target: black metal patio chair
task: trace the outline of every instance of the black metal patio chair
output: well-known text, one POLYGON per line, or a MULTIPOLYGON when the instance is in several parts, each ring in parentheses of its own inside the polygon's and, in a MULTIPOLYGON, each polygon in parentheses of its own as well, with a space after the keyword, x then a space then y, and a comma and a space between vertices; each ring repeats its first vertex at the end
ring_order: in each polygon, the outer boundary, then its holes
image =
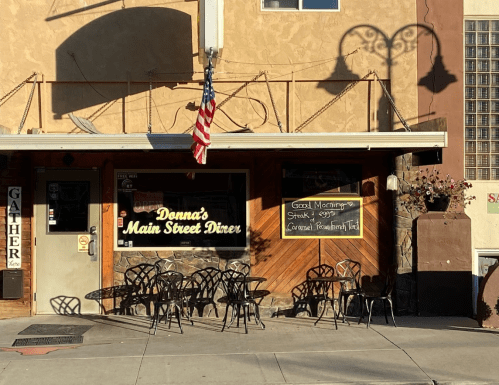
POLYGON ((131 314, 132 306, 136 306, 140 304, 144 305, 146 310, 147 315, 151 315, 151 304, 152 300, 154 279, 156 272, 154 265, 144 263, 128 268, 125 272, 124 277, 125 285, 131 286, 133 288, 123 298, 122 303, 120 306, 127 314, 131 314))
MULTIPOLYGON (((165 317, 165 325, 167 320, 169 322, 169 328, 171 328, 171 321, 174 313, 181 332, 183 335, 182 322, 184 299, 184 277, 181 273, 172 271, 167 271, 156 275, 155 280, 155 288, 154 311, 150 328, 154 328, 154 334, 156 334, 158 324, 163 317, 165 317)), ((191 324, 194 324, 187 311, 186 315, 191 324)))
MULTIPOLYGON (((202 269, 195 272, 191 275, 192 283, 192 287, 186 295, 188 305, 190 309, 190 315, 193 315, 194 308, 196 308, 199 316, 203 316, 204 308, 208 305, 212 305, 215 311, 216 318, 219 318, 217 306, 214 299, 222 277, 222 273, 219 269, 212 267, 207 267, 209 268, 202 269)), ((212 309, 210 309, 208 315, 209 316, 212 309)))
MULTIPOLYGON (((314 281, 314 278, 323 277, 330 277, 334 276, 335 272, 334 267, 326 264, 320 264, 320 265, 313 267, 308 270, 306 274, 306 278, 309 283, 309 305, 312 306, 312 304, 318 310, 320 303, 323 307, 327 306, 327 302, 331 298, 328 293, 333 290, 334 290, 333 283, 329 282, 324 282, 314 281)), ((332 303, 333 310, 334 312, 334 303, 332 303)), ((327 313, 327 307, 326 308, 326 315, 327 313)))
POLYGON ((256 324, 265 329, 265 326, 260 318, 258 303, 248 295, 248 285, 246 281, 246 275, 240 272, 233 270, 227 270, 222 273, 221 281, 225 294, 226 309, 223 322, 222 332, 233 324, 236 319, 238 328, 242 309, 245 329, 245 333, 248 334, 248 323, 251 310, 252 307, 256 324), (227 320, 230 307, 231 309, 231 318, 229 323, 227 326, 227 320))
POLYGON ((364 292, 361 286, 361 278, 362 274, 361 269, 361 264, 348 258, 337 263, 335 267, 336 273, 338 276, 351 278, 351 280, 342 282, 338 298, 340 308, 344 318, 347 314, 348 310, 349 299, 353 296, 358 298, 360 303, 360 312, 363 313, 364 292))
MULTIPOLYGON (((367 328, 369 328, 371 322, 372 314, 372 309, 374 301, 382 301, 383 303, 385 319, 387 324, 389 323, 387 315, 387 304, 389 305, 393 324, 396 328, 396 325, 393 312, 392 295, 395 283, 395 272, 393 267, 390 268, 386 274, 386 278, 385 283, 382 289, 378 291, 367 291, 363 294, 365 301, 366 308, 368 311, 368 317, 367 328)), ((362 321, 364 314, 362 313, 359 319, 358 324, 362 321)))

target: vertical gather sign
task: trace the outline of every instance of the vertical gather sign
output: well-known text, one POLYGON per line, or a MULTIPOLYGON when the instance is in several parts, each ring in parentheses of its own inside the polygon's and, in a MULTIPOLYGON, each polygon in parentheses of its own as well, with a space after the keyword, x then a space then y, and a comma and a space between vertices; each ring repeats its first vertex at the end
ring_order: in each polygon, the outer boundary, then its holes
POLYGON ((21 195, 22 189, 18 186, 8 187, 7 226, 7 269, 21 269, 21 242, 22 236, 21 213, 21 195))

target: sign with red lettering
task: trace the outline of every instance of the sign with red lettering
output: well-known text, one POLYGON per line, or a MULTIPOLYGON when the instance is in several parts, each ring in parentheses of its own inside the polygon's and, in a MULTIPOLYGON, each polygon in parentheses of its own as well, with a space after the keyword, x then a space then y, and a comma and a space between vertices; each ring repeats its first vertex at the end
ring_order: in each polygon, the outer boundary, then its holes
POLYGON ((499 193, 487 193, 487 213, 499 214, 499 193))

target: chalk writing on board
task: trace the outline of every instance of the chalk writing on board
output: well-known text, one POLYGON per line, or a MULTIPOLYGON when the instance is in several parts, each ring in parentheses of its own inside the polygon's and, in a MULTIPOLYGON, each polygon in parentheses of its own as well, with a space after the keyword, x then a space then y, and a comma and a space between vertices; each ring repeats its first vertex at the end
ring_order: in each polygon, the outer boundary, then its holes
POLYGON ((282 232, 283 238, 362 238, 363 221, 362 212, 362 198, 306 198, 300 199, 288 198, 284 198, 282 205, 282 232))

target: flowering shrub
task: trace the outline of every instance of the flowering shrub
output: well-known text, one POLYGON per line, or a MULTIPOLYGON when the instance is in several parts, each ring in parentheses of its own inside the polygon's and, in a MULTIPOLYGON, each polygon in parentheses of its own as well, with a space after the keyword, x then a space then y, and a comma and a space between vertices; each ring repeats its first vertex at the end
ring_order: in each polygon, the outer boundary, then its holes
POLYGON ((450 201, 449 207, 447 211, 452 212, 456 212, 459 208, 463 208, 477 198, 474 196, 467 196, 465 191, 473 186, 465 180, 455 180, 448 174, 444 177, 441 176, 439 170, 435 169, 430 170, 427 168, 426 170, 420 169, 414 182, 410 187, 409 192, 401 197, 402 203, 408 210, 415 210, 424 213, 428 211, 424 201, 434 202, 435 198, 444 196, 448 196, 450 201))

